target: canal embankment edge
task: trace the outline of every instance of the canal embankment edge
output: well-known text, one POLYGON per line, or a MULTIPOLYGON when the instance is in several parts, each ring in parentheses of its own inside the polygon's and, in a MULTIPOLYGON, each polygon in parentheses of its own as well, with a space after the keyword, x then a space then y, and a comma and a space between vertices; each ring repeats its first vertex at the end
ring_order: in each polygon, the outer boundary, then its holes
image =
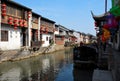
POLYGON ((8 62, 6 61, 13 62, 18 61, 30 58, 35 57, 39 55, 46 54, 53 54, 51 53, 63 50, 66 50, 71 48, 73 47, 63 47, 65 46, 61 47, 57 47, 53 46, 55 47, 51 50, 47 52, 44 52, 44 53, 40 51, 32 52, 31 52, 28 54, 23 54, 19 51, 21 50, 17 50, 3 51, 3 52, 0 56, 0 64, 4 62, 8 62))

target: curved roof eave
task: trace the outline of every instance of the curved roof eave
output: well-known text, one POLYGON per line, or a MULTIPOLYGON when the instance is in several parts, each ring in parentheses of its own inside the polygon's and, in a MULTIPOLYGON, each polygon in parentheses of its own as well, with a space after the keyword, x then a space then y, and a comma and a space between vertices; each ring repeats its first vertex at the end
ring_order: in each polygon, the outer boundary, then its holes
POLYGON ((92 10, 91 12, 92 16, 95 21, 103 20, 107 19, 104 17, 106 17, 108 12, 100 15, 97 15, 97 16, 93 14, 92 10))

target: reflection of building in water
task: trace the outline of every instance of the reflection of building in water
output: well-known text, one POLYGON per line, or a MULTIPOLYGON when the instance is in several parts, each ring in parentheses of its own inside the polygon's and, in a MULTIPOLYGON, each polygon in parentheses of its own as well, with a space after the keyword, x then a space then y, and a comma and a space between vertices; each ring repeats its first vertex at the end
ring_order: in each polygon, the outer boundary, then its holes
POLYGON ((42 71, 44 72, 48 71, 46 70, 50 68, 50 63, 49 59, 45 58, 47 59, 43 59, 42 62, 42 71))
POLYGON ((21 69, 19 68, 15 68, 11 69, 7 71, 3 74, 0 76, 0 81, 20 81, 20 78, 19 78, 21 74, 19 73, 21 73, 21 69))
POLYGON ((65 62, 70 63, 72 63, 72 58, 73 60, 72 55, 73 55, 72 52, 73 54, 72 50, 73 49, 69 50, 65 50, 65 59, 64 57, 65 61, 65 62))
POLYGON ((71 58, 72 60, 71 54, 67 53, 66 56, 64 51, 60 51, 62 52, 57 52, 56 54, 42 55, 39 57, 32 58, 25 60, 17 62, 12 62, 5 64, 7 65, 1 64, 0 65, 0 81, 55 81, 55 78, 59 76, 58 74, 61 72, 61 68, 62 68, 69 62, 65 62, 66 60, 69 61, 71 58))

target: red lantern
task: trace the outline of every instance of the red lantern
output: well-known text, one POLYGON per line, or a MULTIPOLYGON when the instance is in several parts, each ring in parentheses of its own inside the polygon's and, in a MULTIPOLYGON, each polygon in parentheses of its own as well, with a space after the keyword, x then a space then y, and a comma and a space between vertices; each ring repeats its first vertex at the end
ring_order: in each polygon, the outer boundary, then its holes
POLYGON ((19 21, 19 26, 23 27, 23 20, 21 18, 19 21))
POLYGON ((25 28, 26 24, 26 21, 24 19, 23 21, 23 25, 25 28))
POLYGON ((108 29, 109 29, 109 25, 108 24, 104 24, 103 27, 103 28, 108 29))
POLYGON ((2 8, 6 7, 6 4, 4 2, 2 5, 2 8))
POLYGON ((13 23, 12 22, 13 18, 11 17, 8 18, 8 22, 11 26, 13 23))
POLYGON ((6 4, 3 3, 2 6, 2 16, 6 16, 6 4))
POLYGON ((14 19, 14 29, 16 30, 18 25, 17 22, 19 21, 16 19, 14 19))
POLYGON ((42 28, 41 26, 40 31, 44 31, 43 26, 42 28))
POLYGON ((102 42, 105 42, 106 40, 103 34, 102 36, 102 42))
POLYGON ((2 13, 2 16, 6 16, 6 13, 2 13))
POLYGON ((14 23, 15 23, 19 20, 16 19, 14 19, 14 23))
POLYGON ((2 13, 6 13, 6 9, 4 7, 2 10, 2 13))

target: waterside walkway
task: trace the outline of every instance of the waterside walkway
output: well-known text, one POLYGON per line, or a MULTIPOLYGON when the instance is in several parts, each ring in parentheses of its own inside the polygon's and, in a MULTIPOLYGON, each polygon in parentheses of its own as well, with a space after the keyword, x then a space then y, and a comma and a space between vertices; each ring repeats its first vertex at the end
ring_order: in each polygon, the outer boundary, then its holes
POLYGON ((102 59, 106 59, 107 61, 108 69, 103 69, 105 68, 100 69, 100 68, 94 70, 93 75, 92 81, 120 81, 120 76, 119 78, 120 72, 120 52, 119 52, 111 47, 112 46, 107 46, 107 48, 105 52, 102 51, 101 53, 103 53, 99 56, 101 56, 100 65, 104 65, 105 61, 102 59))

